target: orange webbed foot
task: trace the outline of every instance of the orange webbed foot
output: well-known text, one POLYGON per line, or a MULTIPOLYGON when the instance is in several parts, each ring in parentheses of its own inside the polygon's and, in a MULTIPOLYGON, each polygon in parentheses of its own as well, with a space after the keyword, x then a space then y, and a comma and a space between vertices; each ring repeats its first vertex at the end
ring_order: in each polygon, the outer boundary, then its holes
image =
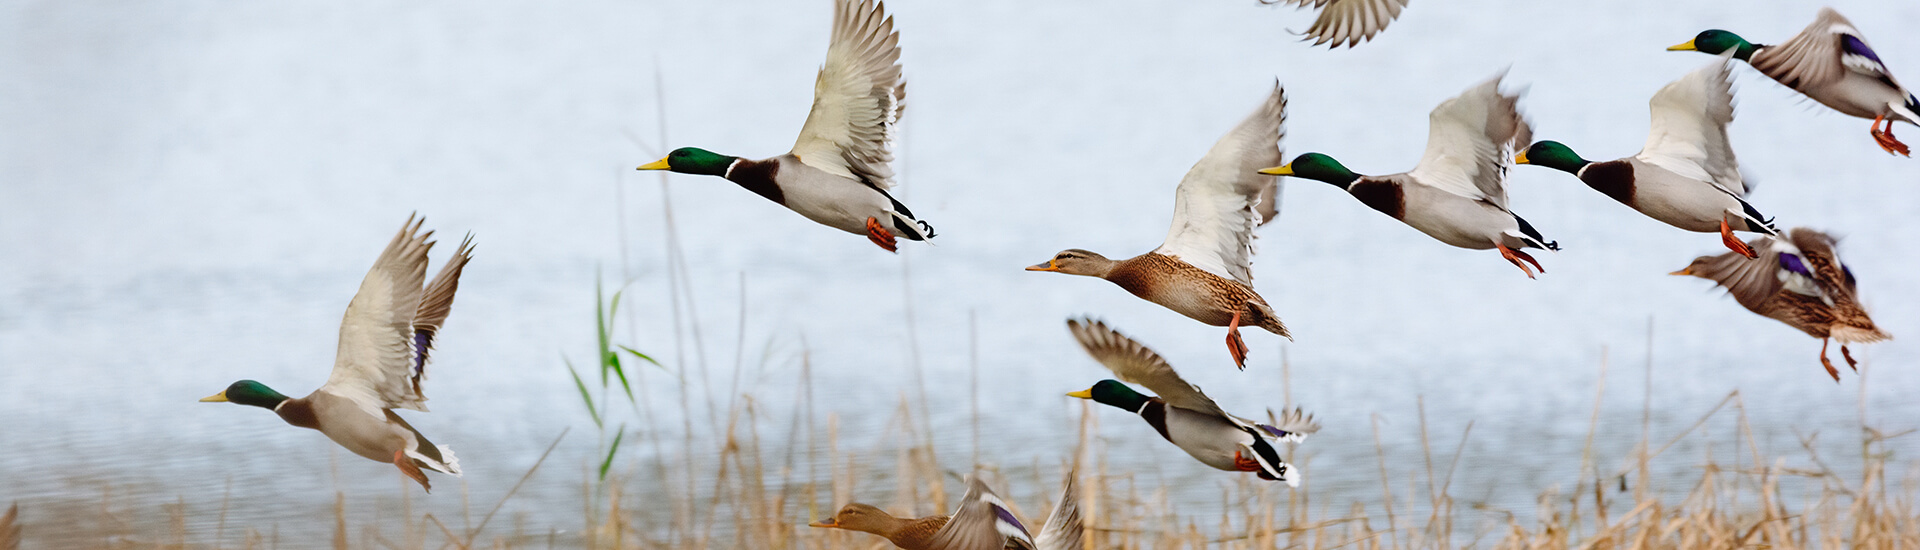
POLYGON ((1240 471, 1261 471, 1263 470, 1258 462, 1252 459, 1246 457, 1239 451, 1235 451, 1234 460, 1235 468, 1240 471))
POLYGON ((1828 358, 1827 353, 1828 346, 1830 339, 1823 339, 1823 344, 1819 359, 1823 366, 1836 383, 1839 383, 1838 371, 1828 358))
POLYGON ((430 484, 424 472, 415 464, 411 458, 406 456, 404 450, 399 450, 395 452, 393 463, 401 470, 401 472, 405 475, 421 484, 424 491, 430 492, 430 484))
POLYGON ((1841 349, 1843 357, 1849 366, 1851 370, 1857 373, 1858 372, 1857 365, 1857 361, 1852 357, 1848 348, 1845 344, 1842 344, 1841 349))
POLYGON ((1888 153, 1906 156, 1910 156, 1910 150, 1908 146, 1898 140, 1892 133, 1893 122, 1881 114, 1875 118, 1874 123, 1869 132, 1880 147, 1888 153), (1886 124, 1885 128, 1881 129, 1881 124, 1884 119, 1886 124))
POLYGON ((1241 312, 1235 311, 1228 327, 1228 333, 1226 337, 1226 344, 1233 359, 1240 370, 1244 371, 1245 363, 1249 350, 1238 330, 1241 312))
POLYGON ((897 253, 897 242, 895 237, 874 217, 868 217, 866 223, 866 227, 870 241, 886 251, 897 253))
POLYGON ((1744 256, 1750 259, 1754 259, 1758 257, 1757 253, 1748 245, 1733 235, 1731 227, 1725 219, 1720 220, 1720 232, 1723 238, 1723 244, 1731 250, 1744 256))
MULTIPOLYGON (((1519 252, 1500 243, 1495 242, 1496 247, 1504 258, 1518 267, 1531 279, 1536 279, 1534 272, 1527 264, 1522 262, 1521 258, 1524 254, 1519 252)), ((1528 256, 1526 262, 1533 262, 1532 258, 1528 256)))

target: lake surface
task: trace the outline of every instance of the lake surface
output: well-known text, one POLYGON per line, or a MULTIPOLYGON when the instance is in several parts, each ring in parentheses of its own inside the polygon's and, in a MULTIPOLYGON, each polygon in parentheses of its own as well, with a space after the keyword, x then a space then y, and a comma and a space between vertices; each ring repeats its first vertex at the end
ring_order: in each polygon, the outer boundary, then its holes
MULTIPOLYGON (((903 200, 941 232, 934 247, 905 242, 900 257, 798 217, 718 179, 634 172, 680 144, 758 158, 786 151, 802 122, 826 42, 830 3, 821 2, 584 2, 565 5, 455 2, 130 3, 10 2, 0 13, 0 333, 0 502, 20 501, 32 542, 94 543, 113 533, 164 533, 165 506, 184 503, 195 540, 210 540, 224 500, 228 541, 248 527, 292 540, 328 534, 335 490, 362 512, 400 501, 391 467, 357 458, 262 411, 193 402, 245 377, 300 396, 326 380, 341 312, 376 254, 410 211, 443 236, 436 263, 469 231, 479 245, 434 358, 430 414, 408 414, 414 426, 457 451, 467 475, 410 500, 415 509, 457 518, 462 481, 479 509, 503 496, 562 429, 574 428, 539 475, 502 509, 534 533, 578 529, 582 478, 597 443, 562 358, 592 358, 595 276, 627 289, 616 340, 659 357, 667 368, 644 367, 642 441, 683 437, 675 373, 724 410, 731 394, 753 394, 770 447, 790 433, 802 359, 811 367, 815 432, 834 414, 843 442, 888 460, 888 426, 903 395, 928 412, 944 469, 966 472, 977 421, 981 460, 1004 465, 1059 464, 1073 447, 1079 404, 1061 395, 1106 377, 1064 331, 1064 318, 1093 314, 1155 348, 1228 409, 1250 415, 1291 402, 1316 412, 1326 428, 1298 449, 1317 499, 1336 509, 1380 495, 1374 428, 1395 477, 1418 468, 1421 405, 1438 455, 1473 423, 1454 485, 1459 498, 1525 510, 1549 486, 1572 487, 1606 365, 1595 448, 1610 472, 1640 439, 1644 409, 1656 444, 1676 435, 1737 390, 1761 451, 1805 465, 1797 436, 1813 434, 1839 469, 1857 468, 1860 419, 1891 432, 1917 427, 1920 261, 1906 226, 1920 206, 1920 162, 1881 153, 1860 121, 1829 111, 1740 66, 1733 144, 1759 188, 1749 199, 1781 224, 1834 230, 1877 322, 1899 339, 1854 350, 1866 374, 1831 382, 1817 364, 1818 341, 1744 310, 1704 280, 1665 275, 1723 247, 1715 235, 1680 232, 1619 206, 1559 171, 1520 166, 1509 183, 1512 207, 1565 247, 1532 282, 1492 252, 1448 248, 1315 181, 1288 181, 1281 217, 1261 230, 1255 281, 1298 340, 1251 331, 1248 370, 1230 368, 1218 328, 1201 326, 1100 281, 1020 270, 1070 246, 1122 257, 1150 249, 1165 235, 1174 183, 1278 78, 1290 93, 1287 156, 1320 150, 1362 173, 1403 172, 1420 158, 1430 107, 1506 67, 1540 138, 1564 141, 1593 159, 1631 155, 1645 140, 1648 95, 1711 58, 1661 50, 1715 25, 1774 43, 1804 27, 1815 3, 1420 1, 1372 44, 1331 52, 1296 42, 1312 15, 1251 2, 893 2, 911 94, 899 150, 903 200), (676 337, 663 204, 669 197, 691 293, 676 337), (132 526, 100 518, 105 505, 132 526)), ((1113 467, 1186 488, 1171 498, 1205 518, 1231 476, 1199 466, 1118 410, 1098 410, 1113 467)), ((1844 6, 1895 71, 1920 79, 1920 4, 1886 1, 1844 6)), ((1668 452, 1667 480, 1690 482, 1707 455, 1732 456, 1733 417, 1723 414, 1668 452)), ((696 398, 691 425, 704 450, 714 422, 696 398)), ((619 467, 644 473, 650 447, 634 446, 619 467)), ((882 500, 891 488, 870 482, 855 496, 882 500)), ((1912 436, 1891 443, 1898 457, 1920 452, 1912 436)), ((1023 502, 1042 487, 1009 487, 1023 502)))

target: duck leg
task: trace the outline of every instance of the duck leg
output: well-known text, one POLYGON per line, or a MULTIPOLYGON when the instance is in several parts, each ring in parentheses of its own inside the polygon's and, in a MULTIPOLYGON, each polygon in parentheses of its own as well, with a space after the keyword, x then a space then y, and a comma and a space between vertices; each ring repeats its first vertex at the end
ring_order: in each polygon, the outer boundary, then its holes
POLYGON ((897 253, 897 242, 895 237, 886 229, 882 226, 876 218, 871 216, 867 218, 866 227, 870 241, 886 251, 897 253))
POLYGON ((1838 371, 1830 361, 1827 356, 1827 351, 1830 338, 1823 338, 1823 343, 1820 355, 1820 361, 1826 370, 1836 383, 1839 382, 1838 371))
POLYGON ((1892 133, 1893 121, 1884 115, 1877 115, 1870 129, 1870 133, 1880 147, 1890 154, 1898 154, 1904 156, 1910 156, 1910 150, 1908 146, 1898 140, 1892 133), (1883 121, 1886 125, 1885 129, 1880 128, 1883 121))
POLYGON ((1259 462, 1251 458, 1245 457, 1240 451, 1236 450, 1234 456, 1234 464, 1236 469, 1240 471, 1251 471, 1262 472, 1264 471, 1259 462))
POLYGON ((1517 266, 1531 279, 1536 279, 1534 272, 1526 264, 1522 262, 1521 258, 1525 256, 1528 262, 1532 262, 1532 258, 1521 253, 1498 242, 1495 242, 1496 247, 1505 259, 1517 266))
POLYGON ((1857 373, 1857 361, 1851 357, 1850 352, 1846 344, 1844 342, 1841 347, 1843 357, 1852 370, 1857 373))
POLYGON ((418 466, 414 464, 412 459, 406 455, 404 449, 395 451, 393 463, 400 469, 403 474, 421 484, 424 491, 430 492, 430 485, 428 479, 418 466))
POLYGON ((1757 253, 1748 245, 1733 235, 1731 227, 1727 221, 1723 217, 1720 223, 1720 233, 1723 239, 1723 244, 1731 250, 1751 259, 1758 258, 1757 253))
POLYGON ((1233 359, 1240 370, 1244 371, 1246 358, 1249 350, 1238 330, 1242 315, 1241 311, 1236 310, 1228 326, 1228 333, 1226 339, 1226 344, 1233 359))

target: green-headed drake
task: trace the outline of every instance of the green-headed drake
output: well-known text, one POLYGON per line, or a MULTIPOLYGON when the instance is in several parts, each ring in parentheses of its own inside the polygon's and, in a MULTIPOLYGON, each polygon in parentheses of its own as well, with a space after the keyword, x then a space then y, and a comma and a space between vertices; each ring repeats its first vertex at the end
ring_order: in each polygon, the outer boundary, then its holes
POLYGON ((1830 7, 1823 7, 1813 23, 1785 43, 1771 46, 1754 44, 1731 32, 1715 29, 1704 31, 1688 42, 1670 47, 1669 51, 1699 51, 1715 55, 1730 51, 1735 58, 1745 60, 1762 73, 1818 102, 1850 116, 1874 120, 1869 133, 1880 147, 1891 154, 1910 155, 1909 147, 1895 138, 1891 129, 1895 120, 1920 126, 1920 99, 1896 81, 1886 66, 1851 22, 1830 7))
POLYGON ((470 235, 430 282, 426 278, 432 231, 419 232, 424 220, 411 217, 378 258, 347 308, 341 327, 335 365, 327 382, 304 398, 290 398, 254 380, 241 380, 201 402, 228 402, 270 409, 292 426, 316 429, 355 454, 397 466, 401 472, 431 490, 424 468, 460 477, 459 465, 450 449, 432 443, 393 411, 396 407, 426 412, 422 384, 434 338, 448 316, 461 273, 473 250, 470 235))
POLYGON ((1748 245, 1762 253, 1756 259, 1732 253, 1698 257, 1685 268, 1671 274, 1695 276, 1711 280, 1726 288, 1739 304, 1757 314, 1780 321, 1824 342, 1818 359, 1837 383, 1838 372, 1826 355, 1829 339, 1841 341, 1841 353, 1851 368, 1857 364, 1846 347, 1850 343, 1870 343, 1890 339, 1890 335, 1877 327, 1859 301, 1856 277, 1837 255, 1834 238, 1822 232, 1806 228, 1793 228, 1781 236, 1763 235, 1748 245))
POLYGON ((1651 98, 1652 121, 1648 140, 1638 155, 1605 162, 1586 161, 1564 144, 1553 141, 1538 141, 1514 159, 1516 163, 1546 166, 1573 174, 1592 188, 1652 218, 1684 230, 1707 233, 1718 232, 1727 248, 1751 258, 1757 254, 1731 232, 1736 230, 1772 234, 1776 232, 1753 206, 1743 199, 1748 191, 1726 133, 1734 113, 1729 61, 1724 58, 1666 85, 1651 98))
POLYGON ((1102 380, 1090 388, 1067 394, 1072 397, 1089 399, 1139 415, 1163 437, 1200 462, 1221 471, 1256 471, 1261 479, 1285 481, 1290 487, 1299 485, 1298 471, 1282 459, 1268 439, 1298 442, 1321 428, 1310 416, 1297 409, 1266 426, 1227 413, 1197 387, 1183 380, 1159 354, 1095 320, 1068 320, 1067 326, 1086 351, 1120 380, 1102 380), (1120 381, 1142 385, 1159 395, 1142 395, 1120 381))
POLYGON ((1255 326, 1291 339, 1291 335, 1269 304, 1253 290, 1250 262, 1254 250, 1255 228, 1275 215, 1279 189, 1278 179, 1256 173, 1257 168, 1279 162, 1286 110, 1285 91, 1277 85, 1258 109, 1223 137, 1189 171, 1177 186, 1175 210, 1169 234, 1159 248, 1129 259, 1115 260, 1079 248, 1060 251, 1050 261, 1025 268, 1030 271, 1046 271, 1103 278, 1139 297, 1206 324, 1228 327, 1226 344, 1237 366, 1243 369, 1248 349, 1237 329, 1241 326, 1255 326))
POLYGON ((869 238, 886 251, 896 251, 896 236, 920 242, 935 236, 931 226, 915 219, 907 207, 888 193, 893 184, 891 141, 904 105, 904 86, 899 59, 898 36, 880 1, 838 0, 835 5, 831 44, 816 81, 813 107, 791 152, 765 160, 751 160, 689 147, 677 149, 657 161, 640 166, 639 170, 660 170, 722 177, 821 224, 869 238))
POLYGON ((1559 249, 1557 243, 1549 242, 1527 222, 1508 209, 1505 182, 1512 152, 1530 141, 1529 126, 1517 109, 1518 96, 1500 92, 1502 73, 1438 105, 1430 114, 1430 134, 1426 150, 1418 165, 1410 172, 1383 176, 1364 176, 1353 172, 1332 157, 1318 153, 1303 154, 1286 165, 1259 170, 1264 174, 1295 176, 1327 182, 1347 191, 1361 202, 1447 244, 1467 249, 1495 249, 1532 279, 1535 274, 1522 260, 1545 272, 1523 248, 1559 249))
POLYGON ((1259 0, 1264 4, 1286 4, 1301 8, 1311 7, 1321 10, 1314 22, 1302 35, 1302 41, 1313 40, 1315 46, 1331 43, 1329 48, 1352 47, 1371 39, 1393 22, 1407 5, 1409 0, 1259 0))

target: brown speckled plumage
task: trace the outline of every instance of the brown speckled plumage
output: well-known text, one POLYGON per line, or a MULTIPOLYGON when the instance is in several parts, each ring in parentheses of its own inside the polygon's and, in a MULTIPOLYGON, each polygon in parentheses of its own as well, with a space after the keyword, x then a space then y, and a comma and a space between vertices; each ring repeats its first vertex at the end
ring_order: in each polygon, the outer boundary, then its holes
POLYGON ((1233 281, 1197 268, 1171 257, 1154 253, 1149 253, 1117 262, 1104 278, 1135 295, 1212 326, 1228 326, 1235 311, 1241 312, 1241 325, 1258 326, 1276 334, 1291 338, 1289 331, 1273 313, 1268 303, 1252 289, 1233 281))
MULTIPOLYGON (((1847 344, 1878 342, 1892 337, 1876 326, 1858 300, 1856 283, 1834 251, 1835 240, 1824 233, 1806 228, 1794 228, 1782 239, 1764 235, 1747 243, 1760 253, 1758 258, 1749 259, 1735 252, 1697 258, 1685 269, 1676 273, 1709 279, 1725 287, 1738 303, 1757 314, 1777 320, 1816 338, 1840 340, 1844 354, 1847 344), (1785 267, 1789 255, 1810 273, 1809 277, 1785 267)), ((1826 359, 1823 346, 1822 361, 1837 380, 1837 372, 1826 359)))

